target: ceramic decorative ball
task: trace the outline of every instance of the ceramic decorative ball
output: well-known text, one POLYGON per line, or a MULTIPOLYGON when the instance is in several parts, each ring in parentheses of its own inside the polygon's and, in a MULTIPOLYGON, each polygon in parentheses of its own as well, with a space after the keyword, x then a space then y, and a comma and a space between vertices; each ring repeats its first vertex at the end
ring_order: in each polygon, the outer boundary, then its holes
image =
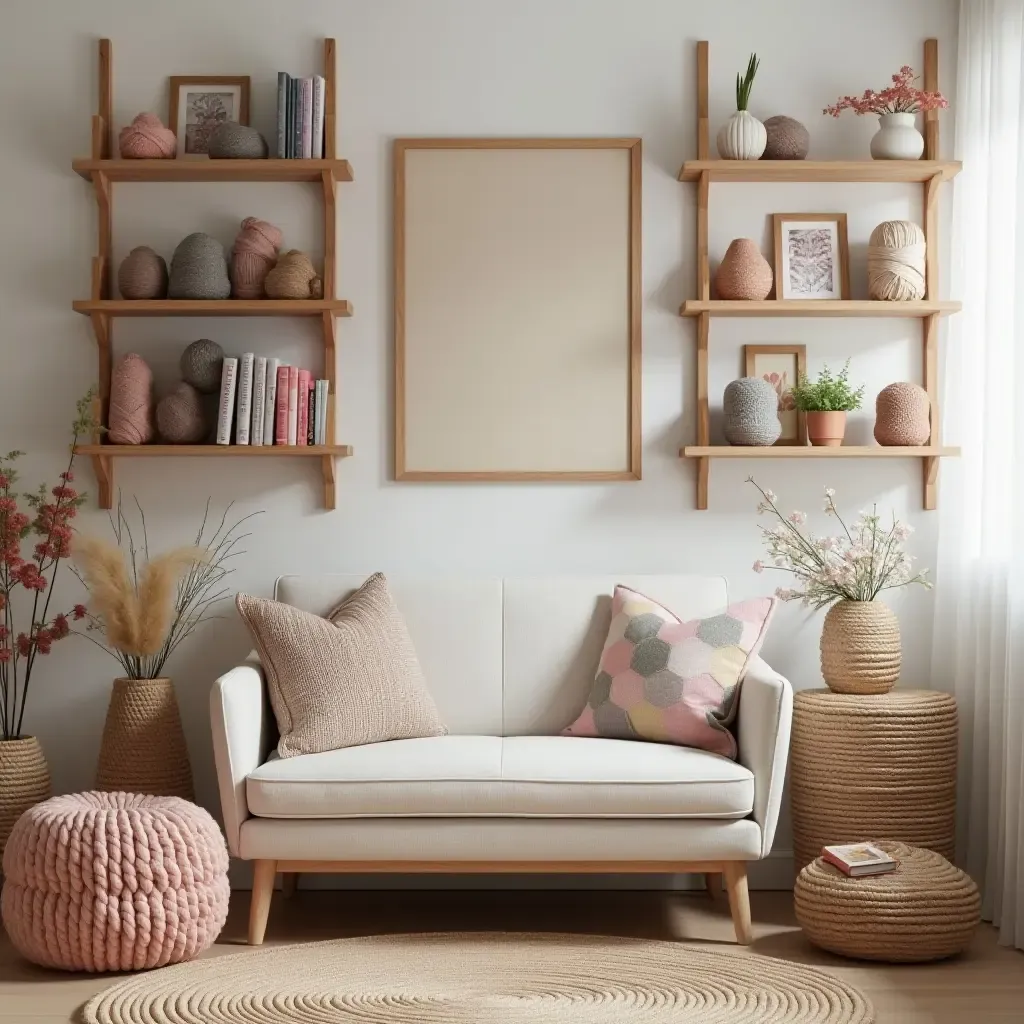
POLYGON ((912 221, 894 220, 882 222, 874 229, 869 239, 868 254, 868 288, 870 298, 885 301, 905 301, 921 299, 925 294, 926 242, 924 231, 912 221))
POLYGON ((717 271, 715 282, 717 295, 720 299, 733 300, 762 300, 767 298, 772 289, 773 277, 771 266, 761 253, 754 240, 742 238, 731 242, 717 271))
POLYGON ((767 119, 764 124, 767 135, 766 147, 760 159, 783 160, 801 160, 807 157, 810 139, 808 129, 797 120, 783 115, 778 115, 767 119))
POLYGON ((268 146, 261 134, 254 128, 231 121, 226 121, 216 128, 209 138, 208 153, 209 158, 244 159, 262 159, 268 157, 268 146))
POLYGON ((197 444, 204 441, 208 430, 201 393, 188 383, 180 382, 173 391, 158 403, 156 411, 157 428, 162 439, 169 444, 197 444))
POLYGON ((782 429, 778 414, 778 396, 773 386, 761 377, 750 377, 732 381, 725 389, 723 402, 724 424, 724 437, 732 445, 770 446, 779 438, 782 429))
POLYGON ((176 248, 172 258, 169 278, 168 297, 174 299, 195 299, 204 300, 227 299, 231 291, 227 261, 221 242, 200 231, 187 236, 176 248))
POLYGON ((151 248, 146 245, 133 248, 121 263, 118 270, 118 287, 123 298, 132 300, 143 299, 158 299, 166 297, 168 284, 168 272, 165 260, 151 248))
POLYGON ((224 355, 223 347, 209 339, 199 339, 185 348, 180 359, 180 369, 183 380, 203 394, 219 393, 224 355))
POLYGON ((879 444, 885 446, 923 446, 930 438, 930 416, 931 404, 927 392, 918 385, 908 382, 897 382, 884 387, 876 399, 876 420, 874 428, 874 437, 879 444))

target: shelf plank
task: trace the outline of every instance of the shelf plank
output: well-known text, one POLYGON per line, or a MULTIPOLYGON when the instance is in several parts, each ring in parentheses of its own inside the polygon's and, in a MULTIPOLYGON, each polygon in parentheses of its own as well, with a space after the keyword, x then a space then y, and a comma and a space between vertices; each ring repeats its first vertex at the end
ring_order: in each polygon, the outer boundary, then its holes
POLYGON ((89 444, 76 446, 76 454, 84 456, 95 456, 119 458, 178 457, 251 457, 264 458, 281 457, 302 458, 330 456, 340 458, 351 457, 354 453, 351 445, 277 446, 219 445, 215 444, 195 445, 166 445, 162 444, 140 445, 89 444))
POLYGON ((834 447, 787 445, 765 446, 746 446, 713 445, 709 446, 686 446, 680 450, 680 458, 774 459, 808 458, 813 459, 848 458, 872 459, 958 457, 960 453, 960 447, 939 446, 900 446, 884 447, 875 445, 834 447))
POLYGON ((112 160, 77 159, 71 164, 75 173, 88 180, 101 173, 111 182, 306 182, 321 183, 323 172, 332 172, 338 181, 349 182, 353 180, 352 168, 347 160, 309 159, 172 159, 112 160))
POLYGON ((922 318, 935 314, 947 316, 961 311, 961 303, 954 301, 929 301, 825 300, 770 300, 756 301, 734 300, 708 300, 688 299, 680 306, 679 316, 694 317, 706 313, 716 317, 768 318, 773 317, 829 318, 838 317, 909 318, 922 318))
POLYGON ((960 172, 962 165, 960 161, 898 160, 833 161, 781 160, 695 160, 685 162, 678 175, 679 181, 697 181, 706 171, 711 182, 745 182, 749 183, 802 182, 920 183, 939 175, 942 180, 950 180, 960 172))
POLYGON ((74 300, 73 309, 82 315, 103 314, 118 317, 249 317, 260 316, 287 317, 320 316, 328 311, 336 316, 351 317, 353 311, 351 302, 343 299, 331 300, 322 299, 290 300, 244 300, 238 299, 216 300, 190 300, 161 299, 157 300, 74 300))

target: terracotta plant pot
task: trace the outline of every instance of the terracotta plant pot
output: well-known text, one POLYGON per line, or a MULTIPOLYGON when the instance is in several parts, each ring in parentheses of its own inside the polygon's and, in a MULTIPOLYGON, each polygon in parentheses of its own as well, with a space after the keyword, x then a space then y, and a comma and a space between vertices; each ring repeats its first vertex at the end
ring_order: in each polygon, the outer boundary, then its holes
POLYGON ((882 601, 856 601, 842 600, 830 608, 826 616, 820 642, 821 670, 828 687, 836 693, 881 694, 891 690, 899 678, 901 663, 901 638, 898 618, 882 601))
POLYGON ((805 415, 807 432, 811 445, 816 446, 838 447, 842 445, 845 432, 847 412, 843 411, 807 411, 805 415))
POLYGON ((50 778, 46 759, 38 739, 30 735, 14 739, 0 740, 0 858, 12 828, 22 813, 34 805, 47 799, 52 795, 50 778))

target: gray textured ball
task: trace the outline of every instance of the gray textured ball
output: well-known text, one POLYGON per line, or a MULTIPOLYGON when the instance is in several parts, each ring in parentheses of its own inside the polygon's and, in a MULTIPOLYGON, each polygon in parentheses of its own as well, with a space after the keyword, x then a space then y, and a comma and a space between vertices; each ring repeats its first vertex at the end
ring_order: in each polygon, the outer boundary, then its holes
POLYGON ((171 444, 195 444, 203 442, 207 436, 208 426, 203 403, 203 396, 189 384, 182 382, 177 385, 173 391, 158 403, 156 411, 156 421, 159 434, 164 441, 171 444))
POLYGON ((210 136, 208 147, 208 157, 213 158, 240 159, 262 159, 268 157, 268 147, 266 141, 255 128, 244 126, 232 121, 228 121, 221 124, 210 136))
POLYGON ((199 339, 185 348, 180 359, 180 371, 184 381, 203 394, 219 393, 224 352, 220 345, 210 339, 199 339))
POLYGON ((779 115, 767 119, 764 123, 767 135, 767 143, 761 159, 782 160, 801 160, 806 158, 809 150, 809 132, 803 124, 790 117, 779 115))
POLYGON ((771 446, 779 437, 782 429, 778 414, 778 396, 773 386, 762 378, 749 377, 732 381, 725 389, 723 404, 724 414, 724 434, 727 441, 732 445, 771 446))
POLYGON ((209 300, 228 299, 231 289, 225 252, 220 242, 205 233, 197 232, 187 236, 177 247, 172 257, 167 294, 169 298, 209 300))

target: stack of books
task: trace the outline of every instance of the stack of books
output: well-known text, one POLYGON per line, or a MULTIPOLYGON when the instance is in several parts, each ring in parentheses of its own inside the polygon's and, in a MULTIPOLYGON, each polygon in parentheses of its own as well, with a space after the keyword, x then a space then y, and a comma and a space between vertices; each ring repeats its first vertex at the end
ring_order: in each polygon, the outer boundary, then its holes
POLYGON ((822 847, 821 858, 847 875, 853 877, 859 877, 883 874, 896 870, 899 863, 878 847, 869 843, 852 844, 822 847))
POLYGON ((294 78, 284 72, 278 72, 277 158, 291 158, 319 159, 324 157, 325 79, 321 76, 294 78))
POLYGON ((222 445, 236 444, 257 446, 286 445, 327 445, 327 412, 329 397, 329 381, 314 380, 309 370, 281 364, 279 359, 245 353, 240 358, 226 357, 223 362, 216 443, 222 445))

